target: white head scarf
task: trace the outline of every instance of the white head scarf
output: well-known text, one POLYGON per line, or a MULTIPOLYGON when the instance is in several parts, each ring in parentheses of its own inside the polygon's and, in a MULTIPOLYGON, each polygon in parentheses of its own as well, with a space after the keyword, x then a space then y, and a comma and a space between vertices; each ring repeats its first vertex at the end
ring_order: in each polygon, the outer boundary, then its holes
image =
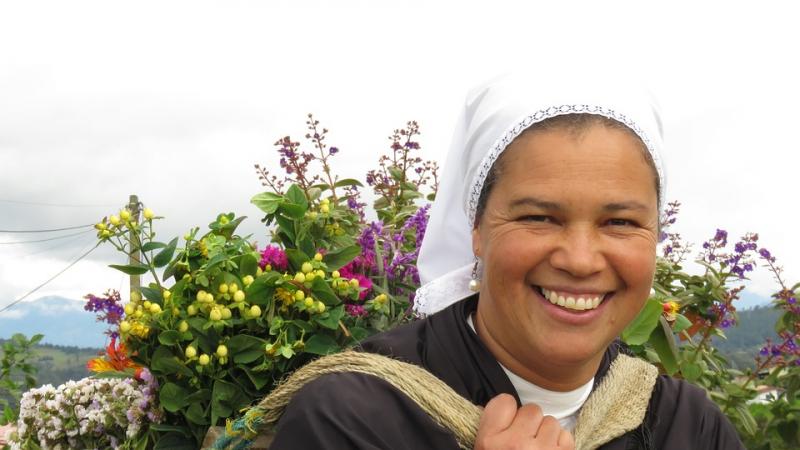
POLYGON ((587 113, 601 115, 625 124, 639 136, 651 154, 659 176, 659 193, 663 203, 665 192, 665 177, 660 156, 663 136, 657 105, 649 93, 633 84, 615 80, 603 80, 593 75, 572 79, 568 76, 519 73, 496 78, 470 92, 467 96, 463 113, 459 119, 441 178, 441 183, 430 213, 430 218, 418 259, 418 267, 422 285, 417 291, 414 308, 420 314, 432 314, 472 294, 468 287, 474 260, 471 242, 471 236, 478 200, 486 177, 494 162, 513 140, 533 124, 558 115, 577 113, 587 113))

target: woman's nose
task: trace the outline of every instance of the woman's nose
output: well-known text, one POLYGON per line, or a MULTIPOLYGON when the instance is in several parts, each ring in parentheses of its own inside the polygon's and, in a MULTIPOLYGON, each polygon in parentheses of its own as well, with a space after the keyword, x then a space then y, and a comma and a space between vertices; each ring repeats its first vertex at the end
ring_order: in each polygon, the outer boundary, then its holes
POLYGON ((567 273, 576 278, 584 278, 602 271, 606 266, 607 262, 601 250, 600 238, 595 231, 587 227, 572 227, 564 230, 559 237, 554 249, 550 256, 550 264, 555 268, 567 273))

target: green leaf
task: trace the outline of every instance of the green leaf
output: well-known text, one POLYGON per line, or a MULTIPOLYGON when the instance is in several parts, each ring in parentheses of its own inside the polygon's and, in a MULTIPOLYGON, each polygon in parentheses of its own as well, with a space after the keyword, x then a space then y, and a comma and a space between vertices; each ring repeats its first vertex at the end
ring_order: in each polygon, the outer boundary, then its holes
POLYGON ((109 265, 109 267, 116 269, 126 274, 131 275, 141 275, 149 271, 149 266, 142 264, 134 264, 132 265, 109 265))
POLYGON ((349 179, 344 179, 337 181, 334 185, 335 187, 354 186, 363 187, 362 183, 355 179, 347 178, 349 179))
POLYGON ((702 368, 698 364, 687 361, 681 361, 680 367, 681 373, 687 381, 694 382, 699 379, 702 374, 702 368))
POLYGON ((679 370, 678 361, 678 354, 672 331, 665 319, 659 319, 660 326, 656 327, 650 337, 650 342, 658 355, 661 363, 665 370, 670 375, 674 374, 679 370))
POLYGON ((211 413, 211 426, 216 425, 219 419, 231 417, 234 413, 248 404, 250 400, 245 394, 240 387, 235 384, 218 379, 214 383, 212 392, 211 413))
POLYGON ((303 214, 308 207, 308 202, 306 197, 302 189, 295 184, 290 186, 285 195, 285 197, 289 202, 297 205, 303 208, 303 214))
POLYGON ((159 342, 163 345, 174 345, 178 343, 181 339, 181 333, 176 330, 167 330, 160 333, 158 337, 159 342))
POLYGON ((318 278, 314 278, 311 289, 313 296, 317 298, 327 305, 329 306, 334 305, 341 303, 340 299, 338 298, 325 280, 320 277, 318 278))
POLYGON ((629 345, 640 345, 646 342, 657 325, 663 310, 661 303, 652 299, 648 299, 644 307, 637 316, 622 332, 622 340, 629 345))
POLYGON ((307 207, 293 203, 285 202, 280 204, 279 208, 285 215, 293 219, 302 219, 307 211, 307 207))
POLYGON ((329 329, 334 330, 338 328, 338 323, 344 313, 344 305, 340 305, 330 309, 326 312, 319 316, 314 317, 315 322, 324 327, 329 329))
POLYGON ((311 238, 305 232, 301 232, 298 237, 297 242, 298 240, 298 246, 304 253, 308 255, 312 255, 316 254, 316 249, 313 243, 311 238))
POLYGON ((177 246, 178 238, 176 237, 169 242, 166 247, 161 250, 153 259, 153 265, 158 268, 165 266, 170 262, 173 256, 177 246))
POLYGON ((256 278, 245 290, 246 297, 248 302, 261 306, 269 305, 272 299, 272 289, 276 281, 280 279, 281 275, 276 272, 268 272, 256 278))
POLYGON ((272 381, 272 376, 269 372, 263 371, 255 371, 246 366, 243 367, 243 368, 248 377, 253 384, 256 389, 260 390, 272 381))
POLYGON ((197 447, 197 443, 192 439, 180 433, 174 432, 170 432, 162 436, 160 436, 155 445, 154 450, 195 450, 197 447))
POLYGON ((329 252, 323 256, 323 261, 329 270, 336 270, 342 267, 351 261, 361 253, 361 247, 358 245, 352 245, 338 250, 329 252))
POLYGON ((360 341, 368 337, 369 337, 370 333, 367 329, 359 327, 353 327, 349 329, 349 330, 353 339, 356 341, 360 341))
POLYGON ((145 299, 152 301, 160 302, 163 300, 163 296, 161 290, 143 286, 139 288, 141 293, 145 299))
POLYGON ((304 352, 319 355, 325 355, 336 352, 340 347, 334 338, 326 334, 315 334, 308 339, 305 343, 304 352))
POLYGON ((209 419, 205 414, 203 406, 199 403, 193 403, 188 407, 184 413, 184 415, 188 421, 197 425, 208 425, 209 419))
POLYGON ((244 277, 248 275, 255 276, 257 271, 259 261, 255 255, 251 253, 247 253, 242 256, 239 265, 240 272, 240 276, 244 277))
POLYGON ((193 376, 193 371, 184 365, 182 361, 177 358, 168 347, 163 346, 159 346, 153 354, 151 361, 151 368, 153 372, 161 374, 182 374, 186 376, 193 376))
POLYGON ((303 251, 296 249, 286 249, 285 252, 290 263, 293 269, 296 271, 300 270, 304 262, 308 262, 314 255, 306 255, 303 251))
POLYGON ((176 412, 187 405, 186 398, 188 392, 182 387, 174 383, 168 382, 159 389, 159 400, 161 405, 169 412, 176 412))
POLYGON ((289 218, 285 217, 281 215, 277 215, 276 220, 279 230, 285 234, 293 244, 296 240, 295 225, 294 221, 289 218))
POLYGON ((271 192, 264 192, 256 195, 251 198, 250 202, 267 214, 274 214, 283 198, 281 195, 271 192))
POLYGON ((229 339, 226 344, 229 350, 229 354, 233 355, 236 363, 241 362, 235 358, 240 353, 251 350, 256 349, 262 354, 264 347, 268 342, 265 340, 257 337, 244 334, 239 334, 229 339))
POLYGON ((735 406, 735 411, 740 420, 739 421, 745 430, 750 436, 755 435, 758 429, 758 426, 756 422, 746 405, 740 404, 735 406))
POLYGON ((672 328, 675 333, 679 333, 691 327, 692 323, 690 320, 681 314, 676 314, 676 318, 674 324, 673 322, 672 328))
POLYGON ((152 241, 144 244, 141 248, 142 251, 147 252, 157 249, 166 247, 168 245, 167 244, 159 242, 152 241))
POLYGON ((390 175, 394 180, 399 181, 403 181, 405 177, 405 173, 399 168, 396 166, 390 166, 388 169, 390 175))

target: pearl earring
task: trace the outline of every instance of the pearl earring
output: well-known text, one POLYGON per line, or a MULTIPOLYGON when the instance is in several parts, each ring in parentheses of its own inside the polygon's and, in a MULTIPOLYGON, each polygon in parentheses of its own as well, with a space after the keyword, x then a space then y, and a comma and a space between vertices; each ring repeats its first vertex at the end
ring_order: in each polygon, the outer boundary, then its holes
POLYGON ((478 276, 478 267, 479 261, 477 257, 476 258, 472 269, 471 278, 468 286, 471 291, 476 292, 480 291, 480 280, 478 276))

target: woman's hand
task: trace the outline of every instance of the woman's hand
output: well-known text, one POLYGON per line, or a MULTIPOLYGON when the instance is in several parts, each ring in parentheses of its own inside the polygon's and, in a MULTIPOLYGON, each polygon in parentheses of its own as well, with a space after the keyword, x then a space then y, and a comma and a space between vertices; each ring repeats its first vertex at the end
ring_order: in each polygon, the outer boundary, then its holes
POLYGON ((567 430, 563 429, 555 418, 551 416, 544 416, 538 406, 533 404, 525 405, 518 409, 514 398, 508 394, 500 394, 487 404, 482 414, 476 439, 475 450, 515 449, 536 450, 546 450, 553 449, 574 450, 574 441, 572 436, 567 430))

